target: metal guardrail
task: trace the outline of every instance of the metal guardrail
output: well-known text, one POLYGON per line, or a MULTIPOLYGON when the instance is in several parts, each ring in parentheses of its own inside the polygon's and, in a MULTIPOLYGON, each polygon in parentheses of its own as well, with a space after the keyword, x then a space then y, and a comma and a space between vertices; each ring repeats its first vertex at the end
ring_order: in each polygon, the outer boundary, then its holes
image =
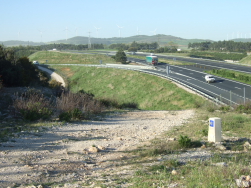
MULTIPOLYGON (((165 78, 169 80, 171 80, 191 90, 208 99, 219 105, 226 105, 228 104, 223 102, 217 98, 211 96, 199 90, 184 83, 167 75, 165 75, 153 72, 143 69, 138 69, 130 67, 127 68, 122 66, 107 65, 103 64, 98 65, 84 64, 49 64, 52 65, 61 65, 76 66, 80 66, 95 67, 112 68, 121 69, 137 71, 142 72, 149 74, 155 75, 160 77, 165 78)), ((238 103, 233 102, 226 98, 222 97, 221 99, 223 99, 231 104, 238 105, 238 103)), ((217 94, 212 92, 212 94, 216 95, 217 97, 217 94)), ((139 62, 139 64, 143 64, 141 63, 139 62)))

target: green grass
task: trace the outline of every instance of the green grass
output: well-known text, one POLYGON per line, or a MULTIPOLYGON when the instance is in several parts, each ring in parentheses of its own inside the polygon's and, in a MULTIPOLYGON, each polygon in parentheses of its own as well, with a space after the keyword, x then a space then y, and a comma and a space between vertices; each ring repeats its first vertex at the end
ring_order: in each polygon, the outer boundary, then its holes
POLYGON ((106 99, 117 100, 120 104, 125 103, 133 103, 138 104, 139 109, 150 110, 178 110, 185 109, 194 108, 196 102, 201 102, 202 104, 204 100, 200 97, 194 94, 190 94, 169 81, 155 76, 133 71, 123 70, 119 69, 97 68, 86 67, 70 66, 69 67, 63 66, 51 66, 54 68, 61 71, 66 75, 68 75, 68 77, 70 88, 73 92, 78 92, 79 90, 83 90, 94 94, 96 98, 101 99, 106 99))
POLYGON ((128 182, 134 183, 132 187, 169 187, 170 184, 177 184, 177 187, 182 187, 184 186, 190 188, 198 187, 201 188, 216 188, 235 187, 235 179, 238 179, 241 175, 245 174, 249 174, 249 169, 244 165, 249 165, 251 164, 244 161, 250 160, 250 156, 246 154, 238 154, 234 157, 230 155, 217 154, 209 160, 205 161, 192 161, 185 163, 187 164, 178 163, 173 160, 167 160, 157 165, 155 165, 145 168, 141 168, 136 171, 134 175, 128 182), (215 164, 225 162, 228 166, 226 167, 222 166, 218 166, 215 164), (171 173, 174 168, 177 172, 177 175, 172 175, 171 173))
POLYGON ((98 54, 81 54, 73 53, 59 52, 45 51, 41 51, 35 53, 30 56, 29 57, 30 61, 34 61, 34 60, 38 61, 43 64, 47 63, 46 62, 46 60, 48 60, 48 64, 100 64, 100 60, 102 60, 102 63, 116 63, 114 59, 110 58, 109 56, 98 54))
POLYGON ((244 58, 237 63, 241 64, 244 64, 251 65, 251 55, 248 55, 248 56, 244 58))

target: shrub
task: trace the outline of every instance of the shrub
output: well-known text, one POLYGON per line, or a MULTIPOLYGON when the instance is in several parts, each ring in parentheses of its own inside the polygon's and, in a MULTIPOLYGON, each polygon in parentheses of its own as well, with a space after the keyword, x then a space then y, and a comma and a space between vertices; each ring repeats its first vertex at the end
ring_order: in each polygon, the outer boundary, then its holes
POLYGON ((59 116, 59 120, 62 121, 67 121, 67 122, 71 120, 71 115, 67 112, 62 112, 59 116))
POLYGON ((118 62, 122 62, 120 63, 125 64, 127 60, 127 59, 126 55, 123 50, 119 50, 119 52, 118 50, 115 56, 115 60, 118 62))
POLYGON ((104 99, 100 99, 100 101, 105 107, 109 107, 120 108, 120 104, 119 103, 116 99, 111 98, 108 98, 104 99))
POLYGON ((61 118, 61 119, 65 116, 66 120, 70 115, 71 119, 87 119, 91 113, 96 114, 94 113, 99 113, 103 110, 103 106, 100 101, 95 100, 90 94, 83 93, 79 93, 64 92, 61 96, 56 99, 56 104, 57 112, 61 118))
POLYGON ((51 80, 50 82, 49 80, 49 87, 52 88, 53 91, 56 96, 60 96, 62 94, 63 90, 62 83, 55 80, 51 80))
POLYGON ((178 142, 181 147, 186 148, 190 147, 192 143, 191 139, 187 136, 184 136, 180 135, 180 139, 179 137, 178 142))
POLYGON ((128 50, 128 52, 137 52, 138 48, 136 47, 130 47, 128 50))
POLYGON ((219 109, 219 110, 226 111, 230 111, 230 106, 221 106, 219 109))
POLYGON ((16 111, 21 113, 22 117, 26 120, 33 121, 40 119, 48 119, 52 116, 53 112, 53 104, 50 100, 45 98, 42 94, 36 93, 31 93, 32 91, 25 93, 20 96, 16 95, 16 98, 14 99, 13 106, 16 111))

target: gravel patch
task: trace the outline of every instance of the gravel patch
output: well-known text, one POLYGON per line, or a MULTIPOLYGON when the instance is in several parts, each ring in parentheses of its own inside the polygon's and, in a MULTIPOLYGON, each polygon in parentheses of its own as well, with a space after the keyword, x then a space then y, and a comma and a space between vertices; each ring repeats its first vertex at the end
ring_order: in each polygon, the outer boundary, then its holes
MULTIPOLYGON (((132 175, 129 164, 119 168, 116 167, 116 163, 127 156, 125 151, 134 149, 143 144, 148 144, 150 140, 158 137, 175 126, 179 126, 185 123, 194 116, 194 110, 185 110, 183 111, 135 111, 122 114, 118 114, 107 117, 101 121, 96 121, 72 123, 62 126, 55 126, 45 131, 31 132, 23 132, 18 138, 14 138, 7 142, 0 143, 0 187, 17 186, 28 184, 53 182, 64 183, 71 181, 77 181, 83 183, 94 177, 103 179, 101 174, 105 173, 109 174, 132 175)), ((201 155, 208 157, 210 156, 202 151, 199 153, 186 153, 179 156, 182 160, 194 158, 201 155)), ((105 178, 108 182, 113 180, 105 178)), ((169 155, 162 159, 168 159, 169 155)))

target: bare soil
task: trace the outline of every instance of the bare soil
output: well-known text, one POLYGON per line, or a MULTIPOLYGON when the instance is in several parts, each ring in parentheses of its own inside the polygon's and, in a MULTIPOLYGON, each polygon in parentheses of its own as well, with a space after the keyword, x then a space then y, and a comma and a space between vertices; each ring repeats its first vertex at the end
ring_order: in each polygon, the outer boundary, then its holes
MULTIPOLYGON (((101 180, 105 179, 107 183, 111 184, 115 182, 112 177, 115 175, 121 177, 132 176, 135 170, 135 166, 131 164, 125 164, 123 160, 134 156, 128 152, 140 146, 147 144, 154 138, 163 137, 163 133, 175 126, 180 126, 194 116, 194 110, 185 110, 183 111, 134 111, 126 113, 112 115, 100 121, 81 122, 67 123, 60 126, 54 126, 50 128, 40 127, 37 131, 31 132, 24 132, 17 134, 15 138, 10 138, 9 142, 4 142, 0 143, 0 187, 16 186, 24 187, 29 184, 61 183, 68 187, 65 183, 75 181, 79 185, 87 184, 90 185, 92 180, 101 180)), ((130 186, 125 184, 124 187, 130 186)))

